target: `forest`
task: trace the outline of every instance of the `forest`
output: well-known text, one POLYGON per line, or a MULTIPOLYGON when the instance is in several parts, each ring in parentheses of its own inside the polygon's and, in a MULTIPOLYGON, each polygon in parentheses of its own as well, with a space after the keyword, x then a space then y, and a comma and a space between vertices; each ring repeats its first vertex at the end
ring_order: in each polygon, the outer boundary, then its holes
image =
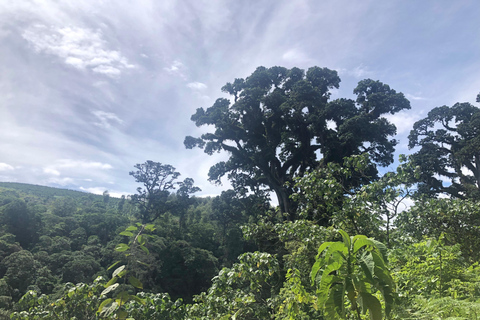
POLYGON ((357 99, 331 98, 333 89, 339 89, 340 79, 336 71, 317 67, 308 68, 259 67, 249 76, 226 84, 221 90, 230 98, 219 98, 209 109, 198 108, 191 118, 192 122, 208 131, 199 137, 186 136, 185 148, 202 148, 207 156, 218 152, 228 154, 229 159, 211 166, 207 176, 213 184, 227 178, 233 188, 213 197, 195 196, 200 191, 191 178, 182 178, 173 165, 150 160, 132 166, 131 176, 138 184, 137 194, 113 198, 107 190, 101 195, 12 182, 0 182, 0 319, 413 319, 480 319, 480 107, 464 102, 434 108, 411 128, 408 144, 412 154, 397 156, 396 126, 385 117, 411 108, 407 97, 381 82, 369 79, 361 80, 353 91, 357 99))

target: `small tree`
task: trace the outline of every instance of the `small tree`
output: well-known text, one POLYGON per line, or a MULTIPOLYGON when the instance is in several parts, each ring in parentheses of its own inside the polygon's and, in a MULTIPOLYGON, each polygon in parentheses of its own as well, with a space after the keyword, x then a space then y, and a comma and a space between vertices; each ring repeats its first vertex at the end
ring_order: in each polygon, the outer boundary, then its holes
POLYGON ((316 285, 317 303, 325 308, 324 312, 328 319, 346 318, 345 297, 347 297, 352 311, 358 320, 362 319, 361 312, 365 313, 369 311, 370 319, 375 320, 382 320, 382 305, 375 292, 380 292, 384 301, 386 316, 390 313, 394 301, 396 286, 387 268, 386 247, 381 243, 362 235, 351 237, 344 231, 338 230, 342 237, 342 242, 325 242, 319 248, 316 262, 312 268, 311 275, 312 283, 316 285))
POLYGON ((144 163, 134 165, 137 170, 129 173, 134 177, 135 181, 143 184, 145 188, 137 187, 137 194, 131 196, 131 202, 138 207, 140 218, 143 224, 151 223, 170 208, 167 202, 171 190, 179 186, 179 192, 176 194, 183 200, 190 194, 201 190, 193 185, 194 179, 188 178, 181 182, 175 182, 180 175, 173 166, 148 160, 144 163))

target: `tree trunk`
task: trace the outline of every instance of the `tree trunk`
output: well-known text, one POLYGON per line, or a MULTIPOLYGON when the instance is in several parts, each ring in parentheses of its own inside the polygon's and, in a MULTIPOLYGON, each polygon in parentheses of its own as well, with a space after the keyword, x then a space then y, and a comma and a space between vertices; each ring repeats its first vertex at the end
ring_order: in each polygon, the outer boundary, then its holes
POLYGON ((288 190, 284 187, 279 186, 274 188, 278 201, 281 213, 283 214, 287 214, 287 220, 294 221, 296 220, 295 211, 295 207, 296 206, 292 205, 292 200, 288 197, 290 196, 288 190))

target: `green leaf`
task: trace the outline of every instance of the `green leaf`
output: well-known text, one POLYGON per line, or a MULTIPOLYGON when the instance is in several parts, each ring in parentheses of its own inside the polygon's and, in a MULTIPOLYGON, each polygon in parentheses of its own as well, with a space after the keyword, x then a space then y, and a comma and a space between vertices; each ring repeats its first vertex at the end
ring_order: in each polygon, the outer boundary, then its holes
POLYGON ((132 276, 131 275, 128 279, 130 284, 135 287, 141 289, 143 289, 143 284, 136 278, 132 276))
POLYGON ((118 261, 112 264, 112 265, 107 268, 107 270, 109 270, 116 266, 117 264, 121 262, 122 261, 118 261))
POLYGON ((112 291, 116 289, 119 285, 120 284, 116 283, 108 287, 102 291, 101 295, 105 295, 112 291))
POLYGON ((365 246, 374 246, 374 244, 371 239, 370 239, 366 237, 358 237, 358 238, 353 241, 355 241, 354 244, 353 253, 357 253, 358 250, 365 246))
POLYGON ((115 284, 118 279, 117 277, 113 277, 104 287, 106 288, 114 284, 115 284))
POLYGON ((145 229, 150 232, 152 232, 156 229, 154 225, 155 224, 147 224, 146 226, 145 224, 145 229))
POLYGON ((119 293, 118 293, 115 300, 119 305, 123 305, 124 304, 130 300, 131 300, 132 295, 130 295, 127 291, 123 291, 119 293))
POLYGON ((134 231, 138 230, 138 228, 134 226, 129 226, 129 227, 124 230, 127 231, 134 231))
POLYGON ((113 302, 113 299, 109 298, 109 299, 104 300, 100 305, 97 311, 97 313, 98 313, 102 312, 104 307, 109 304, 113 302))
POLYGON ((143 250, 148 256, 149 252, 149 251, 145 246, 141 245, 140 246, 141 250, 143 250))
POLYGON ((321 255, 324 250, 332 244, 335 242, 325 242, 321 244, 318 250, 317 259, 318 259, 320 255, 321 255))
POLYGON ((121 266, 114 271, 112 275, 112 278, 117 276, 124 270, 126 266, 124 265, 121 266))
POLYGON ((143 236, 141 235, 140 234, 137 238, 137 242, 141 245, 144 245, 145 244, 145 240, 143 236))
POLYGON ((359 262, 362 269, 368 280, 373 283, 373 279, 374 271, 375 264, 371 254, 367 251, 359 260, 359 262))
POLYGON ((344 231, 340 229, 340 230, 337 231, 341 234, 341 235, 343 239, 343 241, 350 252, 351 243, 350 236, 344 231))
MULTIPOLYGON (((100 316, 108 317, 115 312, 116 309, 117 311, 118 305, 116 302, 109 301, 112 303, 107 307, 105 307, 109 304, 105 304, 100 312, 100 316)), ((113 300, 111 299, 106 299, 109 300, 113 300)))
POLYGON ((119 319, 125 319, 128 315, 127 311, 123 310, 118 310, 116 314, 116 318, 119 319))
POLYGON ((315 282, 315 279, 319 270, 322 266, 322 259, 317 259, 317 260, 314 264, 311 271, 311 278, 312 286, 315 282))
POLYGON ((137 302, 141 304, 146 305, 146 300, 144 299, 142 299, 137 296, 131 296, 132 299, 137 302))
POLYGON ((123 252, 129 249, 130 248, 127 244, 122 243, 118 244, 115 248, 115 251, 119 252, 123 252))
POLYGON ((126 236, 130 237, 133 236, 133 233, 128 231, 124 231, 119 234, 120 235, 126 236))
POLYGON ((374 296, 366 292, 360 292, 359 296, 358 301, 361 306, 364 313, 366 313, 367 308, 370 314, 370 319, 373 320, 382 320, 383 316, 382 315, 382 310, 380 301, 374 296))

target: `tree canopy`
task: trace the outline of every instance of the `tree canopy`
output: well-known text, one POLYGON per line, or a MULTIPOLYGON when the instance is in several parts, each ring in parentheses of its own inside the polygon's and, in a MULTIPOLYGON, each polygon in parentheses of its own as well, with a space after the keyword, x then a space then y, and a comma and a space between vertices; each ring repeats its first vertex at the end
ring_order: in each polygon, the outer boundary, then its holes
POLYGON ((413 163, 421 168, 419 191, 424 194, 431 195, 437 195, 442 192, 458 198, 473 198, 480 199, 480 109, 469 103, 458 103, 451 107, 445 106, 432 109, 425 118, 416 122, 409 136, 409 148, 421 147, 411 157, 413 163))
POLYGON ((221 89, 232 96, 233 101, 223 98, 217 99, 213 106, 207 109, 199 108, 191 118, 197 126, 210 125, 215 126, 215 131, 204 134, 198 138, 187 136, 184 143, 187 148, 200 147, 211 156, 214 152, 227 151, 230 155, 229 160, 217 163, 209 170, 209 180, 219 183, 226 173, 236 190, 248 188, 252 191, 266 190, 275 192, 282 212, 288 214, 290 219, 295 219, 295 205, 289 197, 293 193, 292 182, 294 177, 300 176, 318 166, 331 162, 342 163, 344 157, 368 152, 372 163, 371 177, 376 175, 375 164, 383 166, 393 163, 393 152, 397 141, 391 138, 396 132, 396 127, 382 116, 410 108, 410 104, 402 93, 398 93, 387 85, 370 79, 360 81, 354 91, 357 96, 356 100, 342 98, 330 101, 331 90, 339 87, 340 79, 337 72, 326 68, 312 67, 305 71, 298 68, 289 69, 281 67, 258 67, 255 72, 245 79, 235 79, 233 83, 228 83, 221 89))

